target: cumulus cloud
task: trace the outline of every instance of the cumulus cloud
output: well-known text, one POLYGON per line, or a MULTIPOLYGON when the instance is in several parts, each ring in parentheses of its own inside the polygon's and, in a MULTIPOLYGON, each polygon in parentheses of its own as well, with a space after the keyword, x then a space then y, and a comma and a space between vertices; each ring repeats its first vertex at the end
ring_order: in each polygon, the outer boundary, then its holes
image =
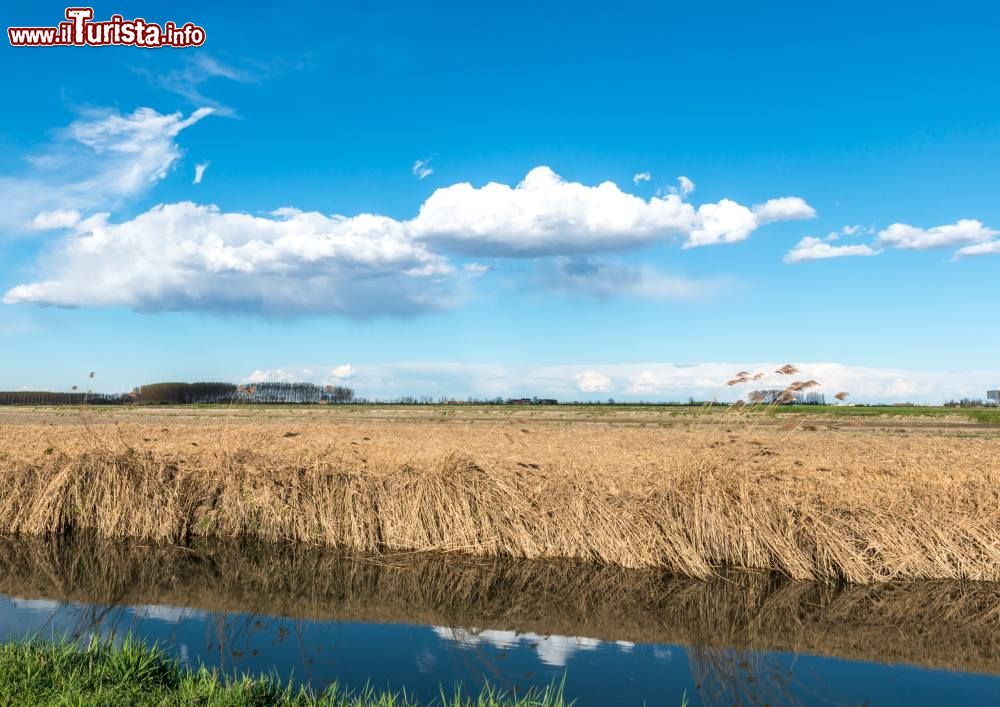
POLYGON ((330 372, 331 377, 337 380, 347 380, 354 377, 357 373, 356 369, 349 363, 348 364, 344 364, 334 367, 330 372))
POLYGON ((651 180, 651 173, 649 171, 637 173, 633 176, 632 180, 635 185, 637 185, 641 182, 647 182, 651 180))
POLYGON ((118 206, 124 199, 140 195, 166 176, 182 154, 176 140, 178 134, 213 112, 211 108, 202 108, 185 117, 181 113, 161 114, 149 108, 140 108, 128 115, 106 110, 87 112, 59 133, 55 142, 28 158, 31 169, 25 174, 0 177, 0 228, 7 230, 28 227, 40 228, 65 227, 71 214, 118 206), (54 214, 60 214, 63 221, 53 224, 54 214))
POLYGON ((414 176, 421 180, 433 174, 434 170, 429 165, 432 158, 425 159, 416 160, 411 170, 414 176))
MULTIPOLYGON (((664 300, 696 297, 718 288, 718 282, 668 276, 646 266, 635 267, 589 260, 587 253, 625 249, 677 237, 688 247, 742 240, 764 222, 803 217, 813 212, 800 198, 780 198, 750 208, 726 199, 694 208, 676 193, 647 200, 628 194, 609 181, 594 187, 565 181, 547 167, 538 167, 514 188, 493 182, 479 189, 463 183, 436 190, 411 221, 402 221, 378 215, 330 216, 283 207, 263 217, 225 211, 188 202, 161 205, 122 223, 111 223, 106 212, 80 219, 70 211, 38 215, 38 225, 60 225, 73 231, 51 247, 40 265, 42 279, 10 288, 3 301, 69 306, 129 307, 140 311, 186 309, 255 311, 263 314, 338 313, 353 316, 432 309, 444 303, 454 271, 442 251, 454 250, 487 256, 559 256, 551 287, 605 297, 622 295, 664 300)), ((77 130, 80 141, 90 145, 121 144, 108 138, 123 131, 121 117, 112 124, 77 130)), ((159 175, 177 158, 176 145, 161 142, 143 173, 146 179, 159 175)), ((145 116, 171 136, 201 117, 197 113, 186 119, 176 116, 145 116)), ((462 268, 467 280, 483 273, 488 266, 473 261, 462 268)))
POLYGON ((801 220, 810 219, 816 216, 815 210, 800 197, 782 197, 769 200, 761 204, 755 205, 752 210, 759 225, 778 221, 801 220))
POLYGON ((320 382, 313 380, 315 376, 311 369, 293 370, 279 369, 254 370, 250 375, 245 378, 245 382, 253 383, 274 382, 287 383, 310 382, 320 382))
POLYGON ((970 256, 976 256, 994 254, 1000 254, 1000 240, 996 240, 969 246, 966 246, 958 250, 955 257, 958 258, 970 256))
POLYGON ((209 166, 211 162, 205 162, 203 163, 199 163, 195 165, 195 172, 193 182, 193 184, 200 184, 202 181, 205 172, 209 166))
POLYGON ((477 188, 466 182, 439 189, 426 200, 410 226, 414 236, 467 255, 529 257, 557 254, 579 254, 632 248, 665 240, 680 239, 686 248, 745 240, 758 226, 769 222, 813 217, 814 211, 799 197, 784 197, 748 207, 727 199, 694 208, 676 193, 646 200, 623 191, 611 181, 592 186, 566 181, 547 166, 533 168, 516 187, 493 182, 477 188))
POLYGON ((855 236, 863 233, 872 234, 876 230, 854 225, 845 226, 838 231, 830 232, 825 238, 805 237, 783 257, 785 263, 796 263, 813 260, 853 256, 874 256, 882 253, 884 248, 907 250, 923 250, 963 246, 955 254, 954 259, 970 256, 1000 253, 1000 240, 995 240, 1000 231, 985 226, 982 222, 972 219, 963 219, 954 223, 925 229, 901 223, 894 223, 879 232, 875 241, 875 246, 864 244, 837 246, 830 244, 844 236, 855 236))
POLYGON ((894 248, 916 250, 961 246, 987 242, 1000 235, 1000 231, 987 227, 980 221, 973 219, 961 219, 955 223, 924 229, 901 223, 895 223, 878 233, 878 243, 894 248))
MULTIPOLYGON (((538 396, 570 401, 596 396, 626 400, 667 401, 706 400, 733 401, 756 388, 773 388, 789 380, 775 374, 756 383, 731 387, 725 384, 740 370, 772 372, 787 361, 736 361, 692 364, 678 364, 663 362, 519 366, 483 363, 409 362, 361 365, 350 383, 359 395, 373 399, 391 399, 403 396, 451 397, 459 400, 471 396, 487 399, 538 396), (596 387, 594 391, 585 391, 580 382, 596 387)), ((910 402, 939 404, 949 399, 982 398, 985 391, 996 387, 1000 370, 955 372, 928 371, 844 365, 836 362, 794 362, 805 379, 815 379, 822 385, 814 390, 825 394, 830 401, 836 392, 849 391, 851 400, 860 403, 910 402)), ((265 377, 258 380, 290 380, 334 383, 328 373, 332 366, 313 366, 303 369, 276 369, 283 377, 265 377)))
POLYGON ((610 378, 596 371, 591 370, 587 370, 576 375, 575 378, 578 389, 582 392, 592 393, 595 392, 608 392, 611 388, 612 382, 610 378))
POLYGON ((814 237, 805 237, 784 256, 784 262, 791 264, 808 261, 842 257, 859 256, 875 256, 882 252, 867 245, 851 245, 839 246, 831 245, 828 240, 814 237))
POLYGON ((223 212, 214 207, 185 202, 158 206, 128 221, 111 225, 102 219, 85 222, 49 252, 43 264, 45 279, 11 288, 4 297, 6 303, 28 302, 69 307, 127 307, 142 311, 184 309, 226 311, 251 311, 277 315, 332 313, 356 316, 414 313, 447 305, 449 263, 406 235, 402 223, 380 216, 363 214, 351 218, 285 210, 277 218, 223 212))
POLYGON ((568 258, 560 257, 555 260, 555 271, 544 270, 540 283, 546 288, 566 294, 580 293, 601 299, 608 299, 621 296, 653 300, 675 300, 696 299, 709 296, 720 290, 724 284, 721 279, 698 279, 664 274, 649 265, 633 266, 581 257, 568 258))

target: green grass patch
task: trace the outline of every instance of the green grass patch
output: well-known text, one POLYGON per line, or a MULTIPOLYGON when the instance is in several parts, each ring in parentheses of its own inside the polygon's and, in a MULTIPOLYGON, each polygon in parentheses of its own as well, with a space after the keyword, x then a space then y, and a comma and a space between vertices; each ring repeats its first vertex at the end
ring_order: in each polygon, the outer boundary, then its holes
MULTIPOLYGON (((158 649, 127 637, 120 645, 94 640, 85 645, 69 642, 21 641, 0 645, 0 705, 72 705, 76 707, 95 707, 102 705, 249 707, 253 706, 302 707, 409 707, 419 704, 403 692, 379 692, 371 687, 351 693, 334 684, 318 696, 305 688, 283 683, 270 676, 227 677, 203 667, 196 670, 187 669, 158 649)), ((555 686, 514 697, 488 687, 472 697, 458 687, 448 694, 442 689, 440 697, 431 704, 447 707, 564 707, 570 703, 564 700, 562 686, 555 686)))
POLYGON ((882 416, 917 416, 938 417, 947 416, 964 417, 977 422, 990 423, 1000 423, 1000 410, 993 408, 965 408, 934 406, 844 406, 822 405, 783 405, 769 407, 767 411, 777 414, 819 414, 823 415, 869 417, 882 416))

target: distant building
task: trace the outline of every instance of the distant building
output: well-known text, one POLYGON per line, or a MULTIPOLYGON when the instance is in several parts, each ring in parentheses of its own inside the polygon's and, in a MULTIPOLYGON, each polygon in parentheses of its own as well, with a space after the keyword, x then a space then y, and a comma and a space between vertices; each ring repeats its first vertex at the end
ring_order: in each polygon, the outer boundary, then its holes
POLYGON ((990 390, 986 392, 987 404, 989 405, 1000 406, 1000 390, 990 390))

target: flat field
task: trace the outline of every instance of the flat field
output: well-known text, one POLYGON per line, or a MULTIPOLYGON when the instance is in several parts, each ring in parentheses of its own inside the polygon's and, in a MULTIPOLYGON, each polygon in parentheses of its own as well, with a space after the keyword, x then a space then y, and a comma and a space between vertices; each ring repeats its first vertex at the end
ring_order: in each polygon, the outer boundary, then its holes
POLYGON ((760 412, 665 406, 462 406, 194 407, 156 408, 0 408, 0 534, 60 535, 86 529, 108 537, 185 544, 200 536, 303 542, 372 553, 427 551, 535 559, 562 558, 635 568, 661 568, 680 575, 708 579, 721 568, 773 570, 795 579, 864 583, 920 579, 1000 580, 1000 427, 986 410, 976 414, 930 408, 845 408, 760 412))

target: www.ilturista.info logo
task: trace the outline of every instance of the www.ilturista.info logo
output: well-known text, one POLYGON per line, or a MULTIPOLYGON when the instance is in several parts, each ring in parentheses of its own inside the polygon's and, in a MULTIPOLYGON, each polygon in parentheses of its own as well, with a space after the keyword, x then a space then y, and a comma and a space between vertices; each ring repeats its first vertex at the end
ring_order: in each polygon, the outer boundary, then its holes
POLYGON ((111 16, 110 20, 93 22, 94 12, 91 7, 70 7, 65 10, 66 20, 53 27, 8 27, 8 35, 11 46, 109 46, 113 45, 134 46, 148 48, 202 46, 207 38, 203 28, 190 22, 182 25, 169 21, 162 25, 147 22, 142 18, 127 20, 117 14, 111 16))

